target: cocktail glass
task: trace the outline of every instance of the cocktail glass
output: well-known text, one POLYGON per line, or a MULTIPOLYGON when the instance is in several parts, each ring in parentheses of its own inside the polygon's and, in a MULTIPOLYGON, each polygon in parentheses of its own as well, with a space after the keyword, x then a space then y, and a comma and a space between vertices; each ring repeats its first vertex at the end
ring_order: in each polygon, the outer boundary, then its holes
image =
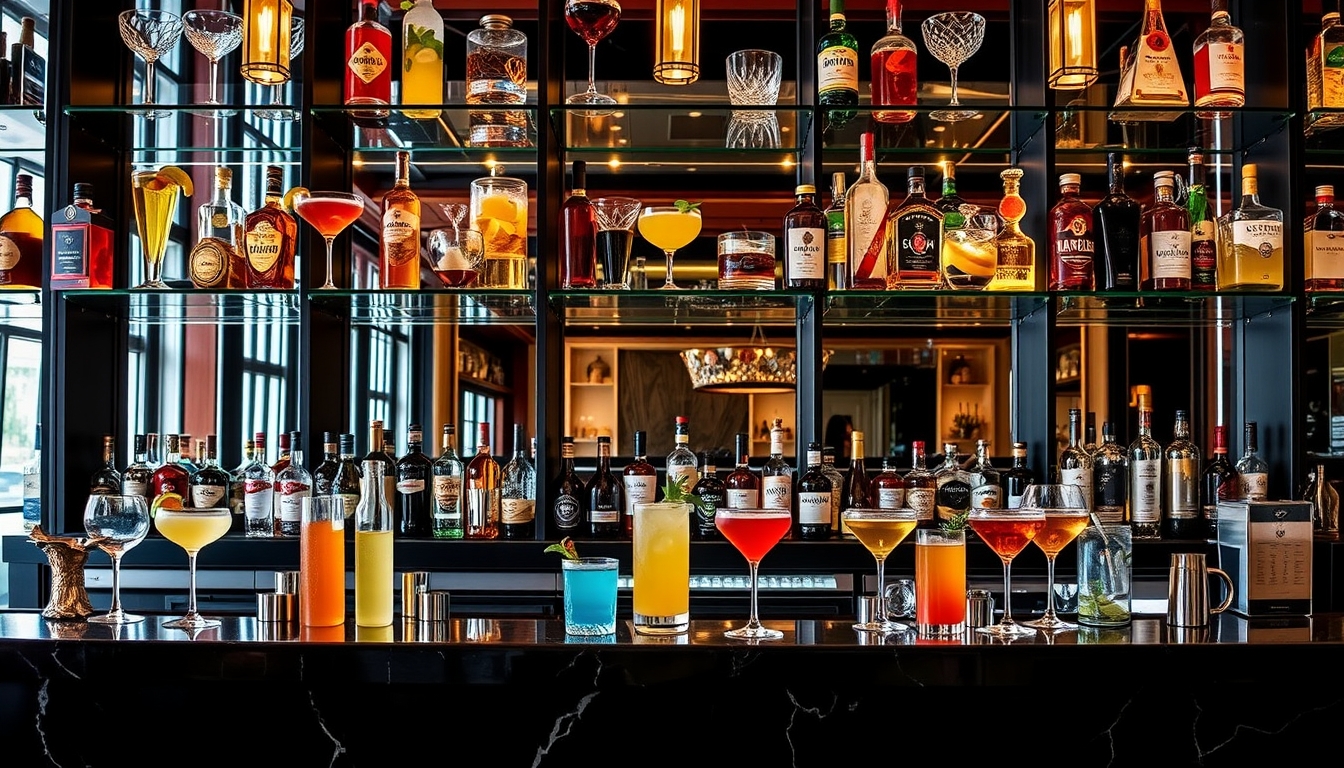
POLYGON ((640 234, 653 245, 663 250, 666 258, 666 270, 665 281, 660 290, 679 290, 673 279, 673 263, 676 250, 688 245, 700 235, 702 220, 698 209, 683 210, 676 206, 650 206, 644 208, 639 215, 638 224, 640 234))
POLYGON ((229 508, 205 508, 171 509, 160 506, 154 517, 155 528, 167 539, 182 547, 187 552, 189 560, 189 598, 187 612, 183 617, 162 624, 167 628, 194 630, 220 626, 220 621, 201 616, 197 609, 196 570, 198 553, 206 546, 222 537, 230 529, 232 514, 229 508))
POLYGON ((975 631, 1004 639, 1008 639, 1036 633, 1035 629, 1023 626, 1014 621, 1011 614, 1011 565, 1013 560, 1046 525, 1046 515, 1039 510, 1015 509, 973 508, 969 515, 969 523, 972 529, 1002 560, 1004 575, 1004 607, 1002 619, 998 624, 986 627, 980 627, 975 631))
POLYGON ((923 528, 916 531, 915 552, 915 603, 916 625, 921 637, 934 638, 946 638, 959 636, 964 626, 967 600, 965 531, 960 529, 923 528))
POLYGON ((210 61, 210 80, 208 104, 217 106, 221 104, 218 98, 218 64, 222 58, 236 49, 242 41, 243 21, 239 15, 223 10, 191 10, 183 13, 184 34, 195 49, 210 61))
MULTIPOLYGON (((917 513, 911 509, 890 510, 850 508, 842 512, 841 519, 849 530, 874 557, 877 565, 877 595, 885 595, 885 562, 890 552, 914 530, 918 523, 917 513)), ((906 624, 891 621, 887 613, 885 600, 879 599, 878 613, 870 621, 853 624, 854 629, 871 632, 904 632, 910 629, 906 624)))
POLYGON ((768 509, 724 508, 715 512, 715 525, 727 540, 733 544, 749 563, 750 575, 750 616, 746 626, 725 631, 725 636, 736 639, 781 639, 783 632, 763 627, 759 621, 758 604, 758 572, 760 561, 788 531, 791 525, 791 516, 789 510, 772 508, 768 509))
POLYGON ((941 259, 945 278, 950 288, 968 290, 981 290, 993 278, 997 260, 997 248, 995 238, 1000 227, 997 214, 973 204, 964 204, 958 207, 964 221, 960 227, 953 228, 945 227, 941 249, 941 259))
POLYGON ((145 538, 151 524, 147 501, 142 495, 93 494, 87 499, 83 520, 85 530, 93 542, 107 554, 112 562, 112 589, 111 604, 108 613, 89 617, 88 622, 114 625, 136 623, 144 620, 143 616, 126 613, 122 608, 119 594, 121 557, 145 538))
POLYGON ((333 254, 334 240, 343 230, 360 217, 364 208, 364 198, 356 194, 332 191, 300 192, 294 198, 295 212, 323 236, 326 244, 326 281, 318 289, 337 289, 333 281, 333 254))
POLYGON ((300 595, 299 602, 302 626, 336 626, 344 623, 346 613, 344 507, 341 497, 332 495, 303 497, 301 501, 300 554, 300 595))
POLYGON ((1057 618, 1055 607, 1055 562, 1060 551, 1077 537, 1090 523, 1091 519, 1082 487, 1075 485, 1051 484, 1031 484, 1024 489, 1021 508, 1042 511, 1046 518, 1045 526, 1032 540, 1047 557, 1047 575, 1046 610, 1041 618, 1022 623, 1026 626, 1051 632, 1077 629, 1077 625, 1057 618))
POLYGON ((634 504, 632 585, 633 623, 636 633, 648 635, 684 634, 689 629, 689 547, 690 541, 689 504, 681 502, 648 502, 634 504))
MULTIPOLYGON (((272 84, 268 87, 272 96, 269 109, 259 110, 255 113, 261 118, 276 121, 291 121, 298 120, 301 115, 299 111, 290 108, 282 99, 283 89, 293 78, 280 85, 272 84)), ((301 55, 304 47, 304 21, 301 17, 291 16, 290 57, 291 62, 297 61, 301 55)))
MULTIPOLYGON (((588 44, 588 85, 586 91, 569 96, 565 103, 596 105, 608 107, 617 103, 613 97, 598 93, 595 86, 595 50, 597 44, 614 30, 620 20, 622 9, 617 0, 566 0, 564 12, 567 25, 588 44)), ((597 117, 611 114, 612 108, 588 110, 582 113, 588 117, 597 117)))
POLYGON ((926 47, 941 62, 948 66, 950 73, 951 96, 948 109, 931 111, 930 118, 944 122, 954 122, 972 118, 977 114, 976 110, 955 109, 960 106, 958 98, 958 68, 976 52, 982 44, 986 23, 984 17, 975 12, 942 12, 926 18, 921 26, 926 47))
POLYGON ((629 287, 626 279, 634 230, 642 204, 640 200, 627 197, 601 197, 592 200, 598 223, 597 248, 599 263, 603 268, 603 289, 623 290, 629 287))
POLYGON ((616 610, 619 561, 615 558, 603 557, 590 557, 574 560, 568 559, 562 560, 562 569, 564 592, 564 618, 566 634, 584 636, 614 635, 616 626, 616 610))
POLYGON ((440 208, 451 223, 452 229, 434 229, 428 237, 428 252, 429 266, 444 286, 452 288, 466 287, 475 282, 483 265, 485 248, 482 234, 478 230, 463 228, 463 222, 468 212, 468 206, 458 203, 449 204, 441 203, 440 208))
POLYGON ((142 104, 150 109, 138 113, 149 119, 166 116, 171 113, 165 110, 154 109, 155 63, 175 46, 183 33, 184 25, 182 18, 172 12, 156 10, 132 10, 122 11, 118 16, 119 30, 124 43, 134 52, 141 56, 146 63, 142 104))
POLYGON ((133 204, 145 267, 145 280, 135 287, 139 289, 166 289, 170 287, 162 280, 163 257, 170 237, 181 188, 178 182, 158 171, 137 171, 132 174, 133 204))

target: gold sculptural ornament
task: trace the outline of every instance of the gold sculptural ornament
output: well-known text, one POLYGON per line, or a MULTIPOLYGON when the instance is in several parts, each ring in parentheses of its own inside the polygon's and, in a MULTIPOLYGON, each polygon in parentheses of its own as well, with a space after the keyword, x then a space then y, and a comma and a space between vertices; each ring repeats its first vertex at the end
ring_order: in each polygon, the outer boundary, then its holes
POLYGON ((98 546, 98 537, 83 538, 54 536, 47 533, 37 524, 29 534, 30 540, 46 555, 52 570, 51 592, 49 600, 41 615, 48 619, 84 619, 94 613, 85 586, 84 569, 89 549, 98 546))

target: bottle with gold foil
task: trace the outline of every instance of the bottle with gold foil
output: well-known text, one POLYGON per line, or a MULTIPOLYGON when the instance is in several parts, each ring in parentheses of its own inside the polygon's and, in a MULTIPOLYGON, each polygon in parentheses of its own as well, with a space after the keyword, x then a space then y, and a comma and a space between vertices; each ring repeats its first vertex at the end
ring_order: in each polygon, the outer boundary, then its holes
POLYGON ((420 289, 420 202, 418 197, 409 187, 410 153, 402 151, 396 154, 396 184, 383 198, 383 208, 379 268, 381 287, 385 289, 420 289))
POLYGON ((242 266, 238 245, 243 239, 245 212, 230 196, 232 170, 220 165, 215 171, 216 191, 213 199, 198 208, 198 240, 189 255, 188 261, 190 277, 197 288, 216 288, 233 287, 237 280, 231 273, 235 268, 242 266))
POLYGON ((283 170, 278 166, 267 166, 265 204, 248 215, 244 221, 244 287, 248 289, 277 289, 292 290, 294 286, 294 262, 297 233, 297 221, 282 206, 283 170))
POLYGON ((1219 218, 1218 227, 1222 246, 1219 250, 1220 261, 1217 272, 1218 288, 1223 291, 1277 291, 1283 289, 1284 279, 1283 252, 1283 211, 1260 204, 1258 193, 1257 167, 1252 163, 1242 166, 1242 200, 1237 208, 1219 218))
POLYGON ((43 221, 32 207, 32 175, 20 173, 15 178, 15 207, 0 218, 0 288, 42 288, 43 221))
POLYGON ((1023 171, 1019 168, 1007 168, 1000 175, 1004 185, 1004 196, 1000 202, 998 212, 1003 221, 1003 226, 996 238, 997 255, 995 274, 984 290, 1021 291, 1032 291, 1036 288, 1035 269, 1035 242, 1020 229, 1020 223, 1026 212, 1026 204, 1019 192, 1023 171))

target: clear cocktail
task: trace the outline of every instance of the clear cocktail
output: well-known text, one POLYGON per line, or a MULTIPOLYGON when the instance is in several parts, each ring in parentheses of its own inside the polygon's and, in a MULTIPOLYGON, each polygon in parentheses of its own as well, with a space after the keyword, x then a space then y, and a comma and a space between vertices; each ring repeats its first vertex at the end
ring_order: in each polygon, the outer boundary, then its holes
POLYGON ((673 262, 676 250, 688 245, 698 237, 701 231, 702 221, 700 211, 691 207, 685 210, 678 206, 650 206, 643 209, 639 215, 638 224, 640 234, 653 245, 664 250, 666 259, 666 270, 665 281, 662 289, 678 289, 673 280, 673 262))
POLYGON ((334 238, 361 216, 364 209, 364 197, 349 193, 329 191, 312 192, 301 189, 294 196, 294 211, 325 238, 327 277, 320 289, 333 289, 337 287, 332 280, 334 238))
POLYGON ((618 576, 618 560, 614 558, 597 557, 561 561, 564 586, 564 617, 566 633, 572 635, 607 635, 615 633, 615 624, 618 576))
POLYGON ((916 623, 922 637, 947 637, 959 634, 963 628, 966 610, 966 552, 964 532, 960 530, 922 529, 916 532, 915 552, 916 623))
MULTIPOLYGON (((885 595, 885 561, 890 552, 915 529, 919 519, 913 509, 892 510, 851 508, 842 511, 841 520, 855 536, 874 556, 877 568, 877 595, 885 595)), ((905 631, 909 629, 906 625, 891 621, 888 616, 883 602, 878 614, 869 621, 853 624, 854 628, 862 631, 879 632, 905 631)))
POLYGON ((633 524, 633 606, 635 631, 644 634, 677 634, 685 632, 689 626, 689 577, 690 509, 687 503, 654 502, 635 505, 633 524))
POLYGON ((186 550, 189 560, 189 598, 187 611, 183 617, 165 623, 163 627, 190 630, 196 630, 219 626, 219 621, 202 617, 197 610, 196 585, 196 561, 201 549, 223 536, 230 528, 232 521, 232 511, 228 508, 207 508, 173 509, 161 505, 155 513, 154 526, 163 536, 186 550))
POLYGON ((718 510, 715 515, 715 526, 747 559, 750 567, 750 610, 749 621, 745 626, 725 631, 725 636, 737 639, 778 639, 784 636, 780 631, 763 627, 759 620, 758 608, 759 564, 764 557, 790 529, 792 518, 789 509, 736 508, 718 510))

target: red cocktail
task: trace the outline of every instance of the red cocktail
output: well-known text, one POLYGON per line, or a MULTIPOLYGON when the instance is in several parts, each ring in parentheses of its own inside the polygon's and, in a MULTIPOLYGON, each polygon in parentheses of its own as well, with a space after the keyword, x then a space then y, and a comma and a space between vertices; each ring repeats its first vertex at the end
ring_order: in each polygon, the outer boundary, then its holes
POLYGON ((791 515, 788 509, 732 509, 720 508, 715 513, 715 523, 718 530, 748 559, 750 570, 751 593, 749 622, 743 627, 726 631, 725 636, 737 639, 778 639, 784 636, 780 631, 763 627, 758 619, 758 570, 760 561, 779 541, 791 527, 791 515))
POLYGON ((294 196, 293 204, 295 212, 323 236, 326 243, 327 279, 320 289, 333 289, 337 288, 332 279, 334 238, 353 222, 359 218, 364 208, 364 197, 355 194, 329 191, 313 192, 300 188, 294 196))
POLYGON ((1002 620, 996 625, 978 628, 977 632, 994 635, 1004 639, 1033 634, 1035 630, 1016 623, 1011 616, 1011 562, 1046 526, 1046 517, 1043 511, 1026 509, 972 509, 969 518, 970 526, 1002 560, 1004 572, 1004 608, 1002 620))

